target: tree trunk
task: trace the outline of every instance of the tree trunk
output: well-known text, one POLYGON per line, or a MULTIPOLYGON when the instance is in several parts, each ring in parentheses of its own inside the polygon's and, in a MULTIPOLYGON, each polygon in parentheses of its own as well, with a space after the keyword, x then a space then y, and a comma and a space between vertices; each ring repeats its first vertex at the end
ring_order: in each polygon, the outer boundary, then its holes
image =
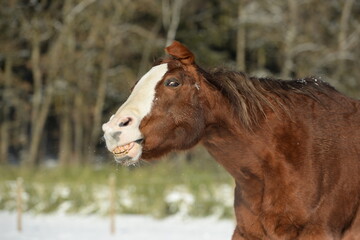
MULTIPOLYGON (((33 130, 35 125, 37 124, 37 120, 42 102, 43 93, 42 88, 42 72, 40 68, 40 33, 38 33, 35 29, 32 34, 32 50, 31 55, 32 73, 34 81, 34 83, 33 88, 34 88, 32 100, 32 111, 31 124, 32 128, 31 129, 33 130)), ((36 21, 34 21, 35 23, 36 25, 36 21)))
POLYGON ((245 26, 246 28, 244 21, 246 17, 244 9, 245 4, 245 0, 238 0, 238 8, 237 29, 237 36, 236 57, 236 65, 238 70, 241 71, 246 71, 246 61, 245 56, 246 58, 246 51, 245 53, 246 47, 246 31, 245 26))
MULTIPOLYGON (((93 162, 94 155, 96 146, 99 140, 101 129, 102 113, 106 95, 106 88, 108 76, 107 76, 110 65, 111 52, 113 48, 114 44, 113 43, 116 38, 114 34, 115 30, 114 28, 111 28, 106 31, 106 36, 104 36, 104 44, 103 42, 104 49, 103 49, 99 59, 100 61, 100 75, 98 78, 98 84, 96 88, 96 99, 94 108, 90 111, 85 112, 89 115, 88 119, 92 118, 94 120, 91 122, 87 121, 86 127, 87 131, 85 132, 89 133, 89 137, 86 143, 88 147, 85 153, 86 158, 86 162, 93 162)), ((87 40, 88 48, 92 48, 101 33, 101 28, 102 24, 105 20, 102 14, 98 13, 95 19, 94 27, 92 29, 87 40)), ((90 59, 87 59, 89 66, 97 64, 90 59)), ((121 14, 121 10, 116 13, 121 14)), ((111 17, 116 18, 116 15, 111 17)))
POLYGON ((157 34, 160 30, 161 26, 161 23, 160 18, 155 24, 151 31, 153 33, 149 35, 149 36, 144 47, 144 49, 140 63, 139 68, 138 74, 138 78, 139 78, 144 74, 146 69, 149 62, 149 58, 151 54, 151 52, 154 47, 154 41, 157 34))
POLYGON ((75 160, 76 164, 81 164, 83 160, 83 133, 82 114, 83 100, 82 93, 78 92, 75 97, 75 105, 73 110, 74 112, 74 124, 75 132, 74 130, 75 135, 74 144, 74 150, 75 160))
POLYGON ((261 70, 265 69, 266 65, 266 51, 264 47, 260 47, 257 51, 257 69, 261 69, 261 70))
POLYGON ((288 13, 289 23, 289 28, 285 34, 284 47, 284 61, 281 76, 282 74, 282 78, 289 78, 294 69, 294 59, 293 50, 295 41, 297 34, 297 26, 298 4, 297 0, 288 0, 288 5, 289 9, 288 13))
POLYGON ((62 166, 68 166, 71 161, 70 159, 72 151, 71 149, 72 137, 71 131, 70 114, 70 104, 65 100, 66 101, 63 107, 63 111, 61 115, 60 130, 60 137, 59 142, 60 140, 59 151, 59 164, 62 166))
POLYGON ((51 86, 47 86, 46 92, 46 96, 44 98, 43 103, 39 112, 39 114, 36 119, 38 121, 33 126, 31 138, 30 143, 30 148, 29 152, 28 157, 29 158, 25 159, 25 164, 33 167, 37 165, 41 162, 38 158, 39 149, 44 128, 46 120, 47 119, 52 100, 53 92, 53 90, 51 86))
POLYGON ((9 120, 10 107, 9 105, 11 101, 12 95, 11 83, 12 81, 12 61, 11 57, 7 57, 5 61, 4 83, 3 96, 2 104, 0 102, 0 105, 3 105, 2 107, 2 111, 0 114, 2 117, 2 119, 0 123, 0 164, 4 164, 7 163, 8 159, 8 153, 10 142, 9 144, 10 138, 9 134, 10 130, 10 118, 9 120))
POLYGON ((344 72, 345 68, 345 60, 347 53, 346 54, 347 38, 347 31, 348 29, 352 6, 353 6, 354 0, 345 0, 344 3, 342 10, 340 22, 340 26, 338 38, 338 59, 337 70, 335 76, 336 79, 340 80, 344 72))
POLYGON ((32 107, 32 111, 31 133, 29 150, 25 160, 24 158, 24 164, 30 166, 34 167, 40 162, 38 158, 39 149, 43 133, 46 120, 47 119, 52 100, 53 93, 53 89, 50 82, 47 83, 45 90, 43 90, 42 77, 42 72, 40 66, 40 39, 39 34, 36 30, 32 32, 32 51, 31 58, 32 70, 34 81, 34 90, 32 107))
POLYGON ((89 153, 90 153, 88 158, 90 158, 90 154, 93 157, 96 145, 99 141, 101 130, 102 113, 106 95, 107 75, 107 71, 110 66, 110 52, 112 48, 111 39, 111 34, 109 34, 106 40, 106 47, 104 50, 101 65, 101 73, 97 89, 96 100, 95 107, 93 113, 94 118, 91 135, 91 142, 89 148, 89 153))
POLYGON ((177 0, 172 2, 171 17, 171 18, 168 29, 166 42, 166 46, 170 45, 175 39, 176 34, 178 26, 180 22, 181 13, 181 9, 184 1, 182 0, 177 0))

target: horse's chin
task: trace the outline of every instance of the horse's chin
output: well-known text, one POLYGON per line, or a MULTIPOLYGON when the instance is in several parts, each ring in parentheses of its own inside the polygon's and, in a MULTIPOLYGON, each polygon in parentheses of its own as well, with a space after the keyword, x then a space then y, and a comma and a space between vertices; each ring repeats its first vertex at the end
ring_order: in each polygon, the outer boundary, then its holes
POLYGON ((141 156, 142 152, 142 147, 140 143, 134 142, 133 141, 132 145, 131 149, 130 149, 124 153, 114 153, 114 150, 113 153, 114 157, 116 162, 122 165, 127 166, 135 165, 139 160, 141 156))

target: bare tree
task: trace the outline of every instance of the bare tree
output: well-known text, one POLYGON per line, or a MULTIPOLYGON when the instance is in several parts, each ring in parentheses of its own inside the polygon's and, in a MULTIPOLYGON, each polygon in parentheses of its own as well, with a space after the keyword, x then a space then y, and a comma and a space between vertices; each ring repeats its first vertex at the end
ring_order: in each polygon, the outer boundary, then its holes
POLYGON ((173 41, 174 41, 179 24, 180 23, 181 11, 184 1, 185 0, 178 0, 172 1, 172 4, 170 8, 170 2, 169 4, 168 0, 163 0, 163 14, 167 14, 171 12, 171 16, 167 15, 169 17, 163 18, 170 22, 165 22, 165 26, 168 26, 166 41, 166 46, 170 45, 173 41))
MULTIPOLYGON (((100 56, 101 61, 100 64, 100 73, 96 93, 96 97, 94 109, 92 113, 93 119, 92 128, 90 137, 89 150, 87 156, 88 161, 93 158, 94 153, 96 145, 99 140, 101 131, 101 123, 103 114, 102 113, 105 101, 106 93, 106 89, 108 77, 108 71, 110 67, 111 63, 111 52, 115 45, 116 41, 115 34, 115 30, 112 24, 112 18, 105 21, 110 25, 103 40, 104 47, 100 56)), ((100 34, 100 30, 103 26, 99 23, 97 26, 97 33, 93 33, 94 38, 98 34, 100 34)), ((99 16, 98 19, 102 19, 103 22, 105 20, 99 16)), ((117 14, 122 15, 118 10, 117 14)), ((115 18, 118 16, 112 16, 115 18)))
POLYGON ((238 6, 237 27, 237 34, 236 61, 237 69, 241 70, 242 71, 246 71, 246 59, 245 61, 246 53, 246 27, 245 23, 246 15, 245 6, 246 0, 238 0, 238 6))
POLYGON ((0 103, 2 111, 0 113, 2 120, 0 126, 0 164, 3 164, 7 162, 8 153, 10 137, 9 135, 10 125, 9 111, 10 112, 9 102, 12 98, 12 91, 11 87, 12 81, 12 59, 9 54, 5 62, 5 70, 2 74, 0 71, 0 78, 3 82, 4 87, 2 91, 3 91, 3 99, 1 99, 2 103, 0 103))
POLYGON ((43 82, 43 73, 41 69, 40 56, 40 33, 38 30, 39 19, 35 18, 32 25, 35 29, 30 30, 31 40, 32 46, 31 59, 31 63, 33 72, 34 86, 34 91, 32 103, 32 107, 31 130, 32 128, 29 150, 28 156, 25 160, 24 163, 28 165, 34 166, 39 162, 38 155, 40 143, 44 128, 45 123, 48 116, 49 110, 52 102, 53 92, 53 88, 51 82, 48 82, 44 89, 43 82))
POLYGON ((289 78, 291 73, 294 69, 294 54, 293 49, 295 44, 295 40, 297 36, 298 11, 298 1, 296 0, 288 0, 288 9, 289 7, 288 14, 289 21, 288 24, 288 28, 285 34, 284 45, 284 63, 281 74, 283 78, 289 78))
POLYGON ((343 73, 345 68, 345 61, 347 57, 349 54, 347 51, 347 37, 349 25, 349 21, 351 14, 352 7, 354 3, 354 0, 345 0, 343 6, 341 13, 340 24, 340 26, 338 38, 338 56, 337 71, 335 75, 337 79, 339 79, 343 73))
POLYGON ((161 23, 160 18, 154 25, 150 32, 153 34, 149 34, 147 39, 146 42, 143 52, 139 67, 138 75, 138 79, 141 75, 143 75, 146 70, 146 69, 148 66, 150 55, 152 51, 156 45, 155 44, 156 37, 157 37, 161 27, 161 23))

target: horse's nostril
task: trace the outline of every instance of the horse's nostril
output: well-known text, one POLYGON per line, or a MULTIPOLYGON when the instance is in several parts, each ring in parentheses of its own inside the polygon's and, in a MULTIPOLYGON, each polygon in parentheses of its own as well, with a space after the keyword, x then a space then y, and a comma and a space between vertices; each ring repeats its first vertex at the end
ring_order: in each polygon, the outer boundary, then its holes
POLYGON ((120 123, 119 122, 119 127, 125 127, 131 124, 132 120, 132 118, 128 117, 123 119, 122 119, 120 123))

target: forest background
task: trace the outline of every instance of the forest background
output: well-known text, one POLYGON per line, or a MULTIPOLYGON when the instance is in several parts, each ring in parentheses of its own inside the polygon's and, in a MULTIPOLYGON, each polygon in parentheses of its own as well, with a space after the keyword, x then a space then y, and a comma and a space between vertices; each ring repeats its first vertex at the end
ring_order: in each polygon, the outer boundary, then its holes
POLYGON ((36 166, 51 158, 61 165, 82 164, 111 161, 102 141, 101 125, 126 99, 133 85, 151 66, 155 58, 164 55, 163 49, 175 39, 182 42, 195 52, 199 64, 206 68, 223 66, 261 77, 268 76, 286 79, 318 75, 344 93, 355 98, 360 96, 360 2, 353 0, 230 0, 226 1, 216 0, 136 0, 66 0, 62 1, 48 0, 4 0, 0 10, 0 163, 36 166))

